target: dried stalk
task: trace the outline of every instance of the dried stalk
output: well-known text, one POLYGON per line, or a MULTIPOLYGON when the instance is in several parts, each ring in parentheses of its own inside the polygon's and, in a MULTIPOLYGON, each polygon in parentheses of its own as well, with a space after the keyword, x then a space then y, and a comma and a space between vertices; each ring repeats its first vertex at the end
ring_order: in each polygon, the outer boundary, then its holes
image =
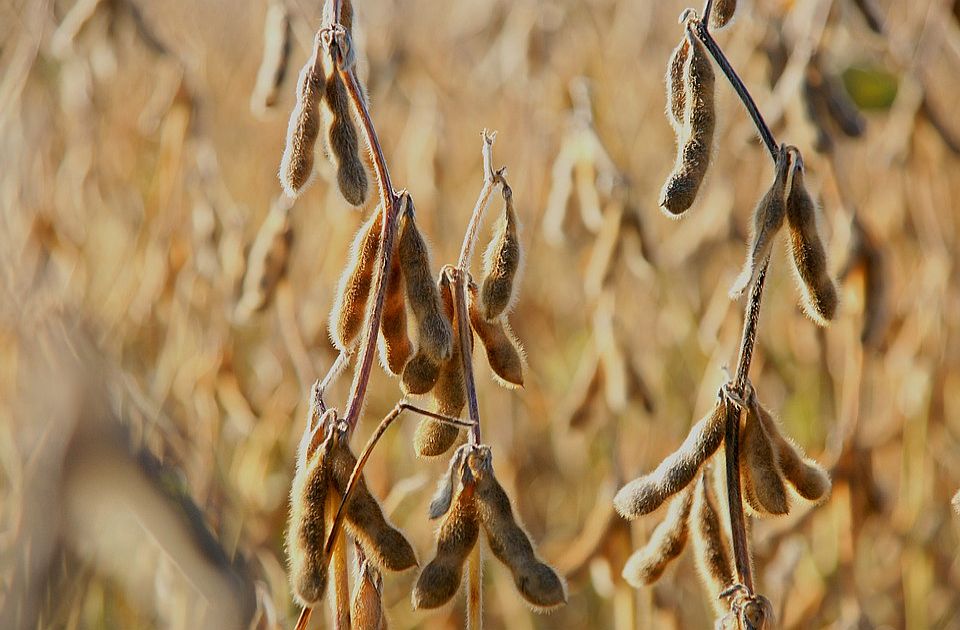
POLYGON ((466 626, 468 630, 482 630, 482 555, 481 546, 479 543, 474 546, 469 558, 469 567, 467 593, 467 622, 466 626))

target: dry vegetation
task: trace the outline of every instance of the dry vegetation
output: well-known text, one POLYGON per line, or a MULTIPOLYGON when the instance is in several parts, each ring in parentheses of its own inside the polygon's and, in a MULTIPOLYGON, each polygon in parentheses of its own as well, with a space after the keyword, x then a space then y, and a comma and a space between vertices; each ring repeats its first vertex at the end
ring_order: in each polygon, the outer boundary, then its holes
POLYGON ((709 628, 718 617, 743 627, 960 628, 960 332, 956 275, 960 178, 960 3, 817 0, 738 2, 716 1, 710 31, 769 125, 761 140, 692 13, 676 24, 686 4, 636 1, 361 2, 337 18, 339 2, 246 1, 6 0, 0 7, 0 288, 0 628, 197 627, 346 627, 500 627, 709 628), (724 468, 730 459, 742 477, 743 512, 730 509, 724 468), (756 345, 744 360, 741 339, 756 330, 756 345))

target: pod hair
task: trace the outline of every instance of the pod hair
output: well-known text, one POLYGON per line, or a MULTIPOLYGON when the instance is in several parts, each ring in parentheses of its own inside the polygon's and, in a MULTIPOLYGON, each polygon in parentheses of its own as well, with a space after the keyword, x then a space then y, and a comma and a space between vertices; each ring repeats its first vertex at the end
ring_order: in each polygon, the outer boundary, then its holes
POLYGON ((513 205, 513 191, 505 181, 502 184, 502 194, 504 201, 504 214, 498 222, 495 231, 494 236, 485 252, 483 263, 484 276, 480 293, 480 311, 486 321, 492 321, 512 308, 517 298, 523 254, 519 238, 519 221, 513 205))
POLYGON ((469 286, 469 317, 471 326, 484 347, 489 365, 497 382, 507 388, 523 387, 523 350, 504 316, 492 321, 485 319, 481 313, 482 307, 479 303, 477 285, 471 282, 469 286))
POLYGON ((653 472, 629 482, 617 494, 614 499, 614 504, 618 512, 626 518, 632 519, 655 510, 667 499, 679 492, 689 485, 703 464, 719 447, 723 439, 725 423, 726 405, 719 401, 714 408, 693 426, 683 444, 674 452, 663 460, 653 472))
POLYGON ((359 567, 356 584, 351 603, 350 615, 352 626, 360 630, 384 630, 386 626, 382 600, 382 577, 376 569, 368 560, 364 560, 359 567))
POLYGON ((805 456, 802 449, 782 434, 777 423, 769 411, 757 402, 757 413, 760 420, 776 451, 779 468, 784 478, 796 491, 803 498, 809 501, 818 502, 823 500, 829 495, 831 488, 831 481, 827 472, 815 461, 805 456))
POLYGON ((292 47, 292 32, 289 15, 284 2, 274 0, 269 3, 264 21, 264 49, 253 92, 251 96, 251 109, 256 115, 276 105, 279 89, 287 74, 292 47))
POLYGON ((750 242, 743 270, 734 283, 729 292, 731 299, 738 299, 747 287, 753 284, 765 259, 770 255, 775 237, 783 225, 786 214, 786 186, 789 173, 790 159, 785 145, 781 145, 775 171, 775 178, 770 188, 760 200, 754 209, 751 230, 750 242))
POLYGON ((679 148, 675 165, 662 190, 659 203, 667 215, 675 218, 691 207, 702 183, 711 157, 716 119, 714 97, 715 75, 706 49, 688 27, 686 33, 691 49, 684 65, 683 75, 685 90, 684 125, 685 137, 679 148))
POLYGON ((718 29, 727 26, 732 20, 735 14, 737 7, 737 0, 715 0, 712 7, 712 11, 710 17, 710 27, 718 29))
POLYGON ((693 487, 692 484, 672 499, 666 516, 662 522, 658 524, 646 544, 631 555, 624 566, 622 575, 627 582, 636 588, 654 583, 660 578, 670 562, 678 557, 685 547, 689 537, 689 517, 693 500, 693 487))
POLYGON ((690 49, 690 41, 685 34, 673 51, 668 61, 665 80, 666 88, 666 111, 668 119, 676 134, 678 146, 682 144, 687 133, 685 112, 686 104, 686 89, 684 81, 684 72, 690 49))
POLYGON ((537 557, 531 541, 524 529, 518 524, 514 515, 509 497, 495 477, 492 462, 492 454, 488 446, 478 446, 467 455, 467 463, 476 481, 476 502, 478 517, 485 530, 491 551, 495 557, 511 570, 517 590, 527 602, 537 610, 546 610, 565 604, 567 599, 566 585, 556 572, 537 557))
MULTIPOLYGON (((395 238, 385 293, 378 346, 381 363, 387 372, 394 375, 401 375, 414 350, 408 334, 405 290, 399 254, 399 244, 395 238)), ((403 197, 401 201, 401 209, 407 198, 403 197)))
POLYGON ((429 507, 429 517, 432 521, 446 514, 450 507, 453 497, 455 483, 458 478, 458 474, 462 469, 465 459, 467 444, 456 450, 450 461, 446 472, 439 480, 434 494, 429 507))
POLYGON ((743 416, 745 424, 742 429, 741 449, 744 497, 751 508, 758 514, 784 515, 788 513, 790 508, 786 490, 779 466, 777 452, 759 417, 756 398, 752 395, 747 411, 743 416))
POLYGON ((251 247, 244 276, 241 295, 236 308, 237 317, 242 320, 267 307, 272 299, 278 284, 285 274, 293 238, 293 230, 289 220, 289 204, 282 196, 275 200, 251 247))
POLYGON ((720 594, 734 583, 734 574, 731 559, 727 551, 728 545, 722 526, 720 514, 713 487, 713 483, 708 477, 712 471, 708 468, 703 472, 697 483, 690 517, 691 527, 694 531, 693 544, 697 567, 705 586, 718 609, 722 606, 718 598, 720 594))
POLYGON ((799 282, 805 312, 819 325, 824 326, 835 317, 838 304, 838 296, 834 284, 827 271, 827 260, 825 250, 818 230, 816 216, 816 207, 804 184, 802 159, 798 151, 794 160, 791 188, 787 200, 787 218, 794 271, 799 282))
POLYGON ((342 352, 352 348, 363 326, 366 316, 381 239, 381 231, 383 216, 383 206, 379 205, 357 233, 351 246, 348 260, 340 279, 334 304, 330 314, 329 330, 332 341, 342 352))
POLYGON ((296 103, 289 119, 285 146, 278 175, 282 186, 288 197, 296 198, 308 184, 313 174, 314 158, 314 150, 320 129, 320 104, 327 82, 322 64, 318 62, 318 57, 322 57, 320 35, 315 38, 313 52, 310 59, 301 69, 297 84, 296 103))

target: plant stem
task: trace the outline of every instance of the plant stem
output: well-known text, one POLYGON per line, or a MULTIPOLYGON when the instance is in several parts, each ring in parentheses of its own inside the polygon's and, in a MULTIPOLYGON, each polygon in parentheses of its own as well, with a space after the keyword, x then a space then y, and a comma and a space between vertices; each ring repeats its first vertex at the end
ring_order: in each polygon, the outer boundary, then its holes
POLYGON ((482 555, 481 546, 478 541, 471 552, 468 562, 469 562, 467 592, 468 607, 467 620, 467 630, 482 630, 482 555))

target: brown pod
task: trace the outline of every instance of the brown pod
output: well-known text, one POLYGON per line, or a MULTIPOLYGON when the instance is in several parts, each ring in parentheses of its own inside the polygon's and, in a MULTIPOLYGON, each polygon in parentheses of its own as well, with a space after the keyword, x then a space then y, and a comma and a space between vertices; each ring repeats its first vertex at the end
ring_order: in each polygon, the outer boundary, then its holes
POLYGON ((366 222, 358 231, 351 246, 349 257, 340 279, 328 326, 332 342, 342 351, 349 350, 355 343, 365 321, 382 234, 383 206, 378 206, 366 222))
POLYGON ((382 365, 390 374, 400 375, 413 352, 412 344, 408 335, 407 326, 406 300, 398 247, 398 242, 395 240, 388 276, 383 308, 378 348, 382 365))
MULTIPOLYGON (((417 565, 416 555, 412 547, 400 531, 393 527, 386 519, 378 502, 369 491, 362 474, 355 486, 349 502, 345 509, 345 523, 350 533, 362 547, 368 558, 378 566, 394 571, 402 571, 417 565)), ((357 461, 349 447, 345 433, 338 431, 334 435, 330 458, 332 463, 330 473, 334 488, 342 498, 344 494, 357 461)))
POLYGON ((309 61, 302 67, 297 84, 297 100, 289 120, 285 147, 281 162, 278 176, 285 192, 291 198, 296 198, 309 182, 313 174, 314 156, 314 149, 320 130, 320 103, 327 81, 321 64, 317 62, 317 57, 323 55, 320 51, 320 38, 316 37, 314 44, 314 50, 309 61))
POLYGON ((275 200, 250 250, 240 298, 237 305, 236 314, 242 320, 267 307, 272 299, 278 284, 285 274, 293 238, 293 231, 289 219, 289 206, 281 197, 275 200))
POLYGON ((664 501, 689 485, 705 461, 719 448, 724 436, 726 404, 718 403, 713 410, 692 427, 686 439, 678 449, 662 461, 654 471, 630 482, 620 489, 614 499, 614 504, 618 512, 626 518, 632 519, 657 509, 664 501))
POLYGON ((827 111, 840 130, 848 137, 855 138, 862 136, 866 129, 866 121, 856 105, 851 99, 842 83, 832 76, 823 75, 823 94, 827 111))
POLYGON ((636 588, 656 582, 661 576, 671 561, 677 558, 686 546, 689 531, 688 520, 693 500, 693 486, 689 486, 672 499, 666 517, 656 528, 645 545, 630 556, 623 569, 622 575, 627 582, 636 588))
POLYGON ((758 404, 754 398, 751 402, 749 413, 743 414, 745 424, 742 429, 740 447, 742 461, 743 485, 744 497, 751 508, 759 514, 783 515, 789 512, 789 503, 786 490, 778 462, 778 454, 759 417, 759 413, 756 409, 758 404))
POLYGON ((408 302, 418 331, 418 350, 438 364, 445 362, 450 358, 453 351, 452 326, 444 313, 437 285, 432 274, 429 250, 416 225, 415 218, 415 210, 412 200, 408 198, 404 211, 400 218, 398 240, 398 250, 408 302))
POLYGON ((450 600, 457 592, 461 583, 464 564, 477 542, 479 534, 479 525, 477 511, 475 504, 475 489, 472 480, 468 480, 464 484, 452 507, 448 512, 438 532, 435 557, 426 565, 418 578, 412 594, 413 609, 431 609, 441 606, 450 600))
POLYGON ((659 203, 668 216, 675 217, 686 211, 693 203, 706 174, 711 156, 716 119, 714 99, 715 75, 707 52, 703 44, 687 29, 687 38, 692 48, 684 67, 685 104, 684 127, 687 131, 684 142, 679 148, 676 163, 662 190, 659 203))
POLYGON ((722 28, 729 24, 733 18, 737 8, 737 0, 715 0, 713 4, 712 11, 710 18, 710 27, 717 29, 722 28))
POLYGON ((439 480, 434 494, 429 507, 429 517, 431 520, 436 519, 446 514, 450 507, 453 498, 454 486, 457 479, 457 474, 461 469, 468 446, 464 445, 456 450, 449 463, 447 471, 439 480))
POLYGON ((678 146, 682 144, 687 132, 685 111, 686 99, 684 80, 684 70, 690 49, 690 43, 685 34, 673 51, 668 61, 666 79, 666 110, 668 118, 676 134, 678 146))
POLYGON ((481 315, 481 308, 478 302, 478 288, 472 281, 469 286, 469 314, 471 326, 484 347, 489 364, 497 382, 505 387, 512 388, 523 386, 523 350, 504 316, 489 322, 481 315))
POLYGON ((870 235, 858 218, 854 217, 851 228, 852 233, 847 260, 838 278, 845 281, 855 271, 861 272, 863 285, 863 320, 861 328, 861 343, 867 348, 876 348, 881 344, 888 317, 887 307, 884 257, 874 238, 870 235))
POLYGON ((324 560, 325 528, 325 508, 328 494, 330 459, 329 439, 325 441, 321 447, 310 451, 309 446, 317 432, 308 430, 302 440, 297 470, 290 491, 290 512, 286 542, 289 565, 289 575, 293 593, 302 606, 313 606, 323 598, 327 581, 327 566, 324 560))
POLYGON ((728 542, 722 527, 721 518, 717 501, 714 494, 713 483, 708 477, 709 468, 701 475, 696 487, 690 518, 691 527, 695 533, 693 537, 693 544, 698 570, 705 585, 718 610, 722 607, 718 595, 734 583, 733 566, 728 551, 728 542))
POLYGON ((805 500, 817 502, 823 500, 829 495, 831 488, 831 481, 827 472, 815 461, 805 456, 802 450, 791 441, 784 437, 772 415, 762 405, 758 405, 759 416, 765 430, 776 450, 779 468, 784 478, 796 491, 805 500))
POLYGON ((504 214, 498 222, 494 236, 485 252, 483 268, 484 276, 480 293, 480 311, 486 321, 492 321, 512 308, 517 297, 519 281, 519 271, 522 265, 522 250, 519 238, 519 221, 514 209, 512 189, 504 182, 501 187, 504 201, 504 214))
POLYGON ((401 378, 401 388, 404 393, 410 395, 420 395, 428 393, 435 386, 440 370, 440 365, 425 354, 422 350, 418 350, 405 366, 401 378))
POLYGON ((838 304, 838 296, 834 284, 827 271, 827 260, 825 251, 817 226, 815 205, 804 185, 802 160, 797 152, 793 167, 793 178, 790 192, 787 199, 787 217, 794 270, 799 281, 805 311, 817 324, 824 326, 835 317, 838 304))
POLYGON ((477 482, 475 499, 478 517, 486 532, 491 552, 511 570, 517 589, 527 602, 538 609, 549 609, 566 603, 567 596, 565 584, 556 572, 537 557, 530 539, 526 532, 516 521, 508 495, 496 479, 492 464, 492 455, 489 446, 479 446, 467 456, 468 465, 477 482))
POLYGON ((365 560, 359 567, 356 586, 352 597, 350 615, 352 626, 359 630, 384 630, 386 626, 382 600, 382 578, 374 566, 370 562, 365 560))
POLYGON ((785 145, 781 145, 775 171, 775 179, 771 186, 755 207, 746 259, 743 269, 728 293, 732 299, 739 298, 743 291, 754 282, 765 259, 769 256, 772 249, 774 238, 784 223, 786 212, 786 188, 789 171, 790 161, 785 145))
POLYGON ((287 74, 292 46, 292 32, 289 15, 284 2, 274 0, 269 3, 264 21, 264 48, 260 66, 251 100, 251 110, 258 114, 276 105, 279 89, 287 74))

